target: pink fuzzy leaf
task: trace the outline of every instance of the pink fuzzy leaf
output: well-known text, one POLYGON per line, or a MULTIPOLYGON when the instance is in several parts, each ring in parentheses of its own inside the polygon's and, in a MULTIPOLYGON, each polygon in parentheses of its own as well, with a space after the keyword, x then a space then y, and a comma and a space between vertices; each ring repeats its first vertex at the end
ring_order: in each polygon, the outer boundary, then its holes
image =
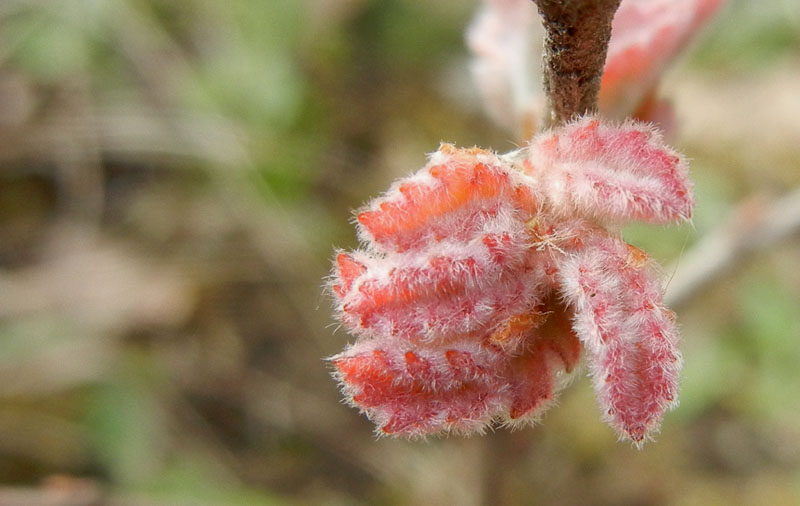
POLYGON ((338 268, 333 281, 334 293, 337 297, 343 323, 357 334, 368 336, 394 336, 404 339, 440 340, 448 337, 484 331, 495 327, 503 321, 535 304, 546 276, 532 258, 524 255, 530 247, 525 241, 528 236, 510 231, 496 234, 485 233, 466 243, 446 243, 423 254, 406 253, 401 257, 386 258, 362 252, 352 256, 341 254, 338 258, 338 268), (346 267, 352 264, 364 266, 357 279, 348 282, 346 267))
POLYGON ((724 0, 623 0, 615 16, 599 96, 600 111, 613 117, 621 118, 633 114, 641 104, 646 95, 652 91, 664 70, 726 1, 724 0))
POLYGON ((430 158, 430 162, 413 176, 397 181, 384 196, 373 200, 357 216, 362 238, 380 250, 400 252, 412 249, 422 249, 445 238, 467 238, 482 226, 487 217, 502 215, 523 220, 535 209, 536 201, 531 189, 521 183, 521 177, 502 160, 491 152, 479 149, 459 149, 444 143, 430 158))
POLYGON ((361 409, 386 434, 405 436, 419 436, 445 431, 464 433, 478 432, 509 404, 509 391, 501 374, 505 370, 507 359, 505 355, 471 342, 457 342, 439 347, 416 347, 406 343, 375 340, 355 344, 332 359, 344 391, 350 402, 361 409))
POLYGON ((457 340, 436 344, 411 343, 407 341, 376 339, 358 342, 332 359, 343 390, 350 403, 364 411, 384 434, 403 436, 420 436, 442 432, 472 433, 480 431, 494 419, 514 424, 530 423, 537 420, 552 403, 565 381, 556 381, 561 371, 571 372, 578 362, 581 348, 579 341, 570 328, 557 322, 564 321, 563 314, 553 316, 549 313, 544 314, 549 332, 540 334, 536 330, 542 321, 521 316, 509 325, 528 339, 528 346, 519 354, 508 354, 497 342, 508 337, 507 328, 497 331, 503 336, 493 336, 486 340, 457 340))
POLYGON ((690 219, 693 204, 692 189, 688 176, 688 166, 679 154, 664 144, 657 132, 643 124, 630 122, 617 126, 603 124, 598 120, 587 117, 558 129, 540 134, 532 140, 526 170, 557 212, 567 215, 585 215, 601 221, 616 223, 633 220, 655 223, 667 223, 690 219))
POLYGON ((544 104, 544 98, 537 88, 541 80, 538 61, 541 55, 543 31, 537 16, 535 5, 527 0, 486 0, 467 31, 467 43, 473 55, 470 69, 489 115, 498 124, 527 138, 535 131, 535 124, 544 104))
POLYGON ((681 366, 681 356, 677 346, 678 337, 673 314, 662 305, 662 288, 648 264, 649 259, 643 252, 615 238, 598 236, 562 264, 560 273, 563 297, 575 307, 574 328, 587 350, 595 390, 606 420, 616 429, 638 444, 642 442, 658 427, 665 411, 677 403, 678 377, 681 366))

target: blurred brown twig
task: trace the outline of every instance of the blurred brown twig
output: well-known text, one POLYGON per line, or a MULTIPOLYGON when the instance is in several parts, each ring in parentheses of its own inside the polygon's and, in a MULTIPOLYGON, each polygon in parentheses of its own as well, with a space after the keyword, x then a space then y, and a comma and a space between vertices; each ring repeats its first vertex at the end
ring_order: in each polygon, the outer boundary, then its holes
POLYGON ((780 242, 800 232, 800 188, 778 199, 770 202, 760 195, 746 200, 736 207, 725 222, 705 236, 679 259, 680 268, 670 282, 664 299, 671 307, 678 307, 687 304, 705 288, 752 254, 768 250, 780 242))

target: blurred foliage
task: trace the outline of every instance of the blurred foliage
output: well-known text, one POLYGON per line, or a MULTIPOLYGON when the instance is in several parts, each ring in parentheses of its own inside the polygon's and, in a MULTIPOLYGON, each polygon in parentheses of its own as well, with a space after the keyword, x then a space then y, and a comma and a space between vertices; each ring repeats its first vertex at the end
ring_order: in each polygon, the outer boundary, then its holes
POLYGON ((767 3, 748 1, 731 2, 727 9, 722 12, 713 33, 693 55, 694 62, 705 67, 712 66, 721 70, 725 69, 742 71, 772 64, 781 58, 800 50, 800 3, 795 0, 780 0, 767 3))
MULTIPOLYGON (((686 363, 681 408, 668 416, 658 442, 638 451, 618 442, 600 421, 587 380, 579 378, 539 427, 511 433, 501 429, 482 438, 405 442, 373 438, 370 423, 342 404, 323 358, 340 350, 349 337, 331 323, 328 298, 320 293, 334 247, 355 246, 351 210, 421 164, 441 140, 508 150, 516 144, 484 118, 468 76, 463 34, 476 1, 428 2, 421 0, 170 0, 6 0, 0 3, 0 484, 0 503, 18 493, 16 504, 42 504, 35 494, 86 493, 85 478, 109 504, 233 505, 330 504, 602 504, 615 505, 800 504, 800 306, 799 244, 794 240, 745 262, 679 309, 686 363)), ((690 156, 697 185, 697 209, 693 224, 677 228, 629 227, 624 235, 665 264, 681 269, 681 254, 754 194, 768 198, 800 185, 800 94, 800 5, 794 0, 763 2, 733 0, 688 58, 669 73, 662 93, 673 98, 680 121, 676 144, 690 156)))

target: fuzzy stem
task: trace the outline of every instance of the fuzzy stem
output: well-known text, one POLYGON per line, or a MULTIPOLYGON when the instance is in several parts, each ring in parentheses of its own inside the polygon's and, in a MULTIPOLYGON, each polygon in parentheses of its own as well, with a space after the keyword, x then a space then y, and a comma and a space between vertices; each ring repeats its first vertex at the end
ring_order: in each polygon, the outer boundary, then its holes
POLYGON ((621 0, 534 0, 542 17, 546 33, 543 60, 544 89, 548 99, 549 111, 546 122, 554 126, 565 122, 578 115, 595 112, 597 108, 597 98, 611 32, 611 23, 621 0))

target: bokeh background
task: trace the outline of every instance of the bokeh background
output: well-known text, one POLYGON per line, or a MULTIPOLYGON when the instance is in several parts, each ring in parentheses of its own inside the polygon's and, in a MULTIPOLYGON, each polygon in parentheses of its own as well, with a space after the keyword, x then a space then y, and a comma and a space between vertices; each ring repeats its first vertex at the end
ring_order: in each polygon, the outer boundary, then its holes
POLYGON ((371 423, 341 402, 325 360, 351 339, 330 318, 331 301, 321 292, 334 247, 355 247, 351 210, 423 164, 441 140, 510 151, 517 142, 486 119, 469 77, 463 33, 478 3, 474 0, 1 0, 0 5, 0 505, 463 505, 795 505, 800 504, 800 255, 798 198, 791 192, 800 186, 800 0, 733 0, 687 54, 668 72, 660 92, 673 100, 679 121, 675 144, 691 158, 698 203, 693 225, 674 228, 630 227, 624 235, 658 259, 676 284, 699 275, 704 280, 676 300, 686 361, 681 407, 667 416, 658 440, 638 452, 601 422, 587 378, 578 378, 536 428, 414 443, 374 437, 371 423))

